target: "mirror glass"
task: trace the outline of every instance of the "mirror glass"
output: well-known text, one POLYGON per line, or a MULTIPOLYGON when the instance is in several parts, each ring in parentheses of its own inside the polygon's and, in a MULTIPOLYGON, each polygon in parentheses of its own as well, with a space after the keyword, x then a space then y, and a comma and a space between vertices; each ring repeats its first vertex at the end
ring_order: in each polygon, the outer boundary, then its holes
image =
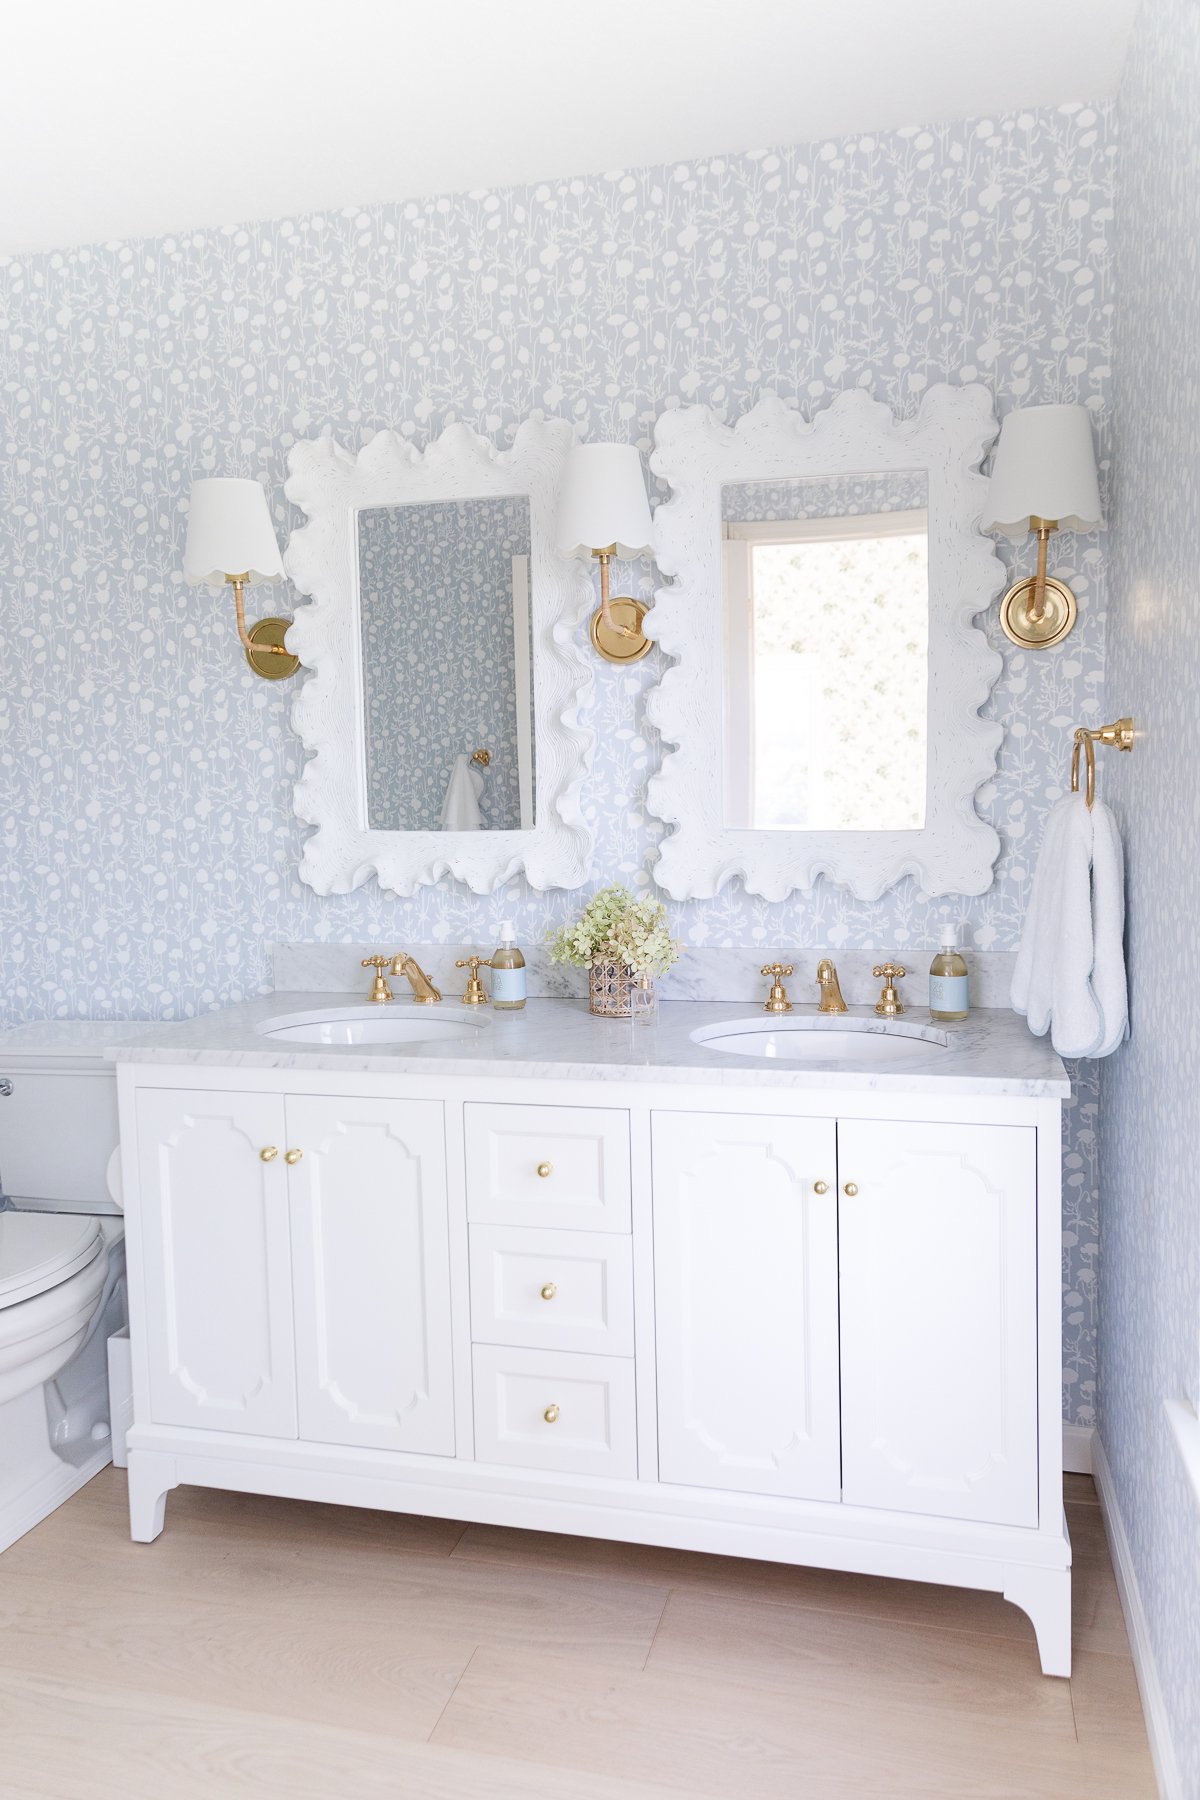
POLYGON ((919 830, 926 822, 929 622, 927 478, 923 469, 737 483, 722 488, 724 651, 724 823, 731 828, 853 832, 919 830))
POLYGON ((531 830, 535 823, 534 733, 529 591, 530 503, 527 494, 373 507, 357 513, 367 828, 378 831, 531 830))

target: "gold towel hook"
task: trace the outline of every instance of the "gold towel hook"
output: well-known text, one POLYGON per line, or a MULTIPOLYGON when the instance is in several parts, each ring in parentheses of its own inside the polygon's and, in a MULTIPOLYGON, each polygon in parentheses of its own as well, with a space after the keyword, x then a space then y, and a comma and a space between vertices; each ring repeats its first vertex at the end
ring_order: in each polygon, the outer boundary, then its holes
POLYGON ((1095 730, 1081 727, 1075 731, 1071 767, 1071 792, 1079 792, 1080 752, 1084 751, 1086 758, 1086 804, 1089 810, 1093 809, 1095 797, 1095 762, 1094 743, 1100 742, 1123 751, 1131 751, 1134 745, 1135 733, 1133 718, 1127 716, 1095 730))

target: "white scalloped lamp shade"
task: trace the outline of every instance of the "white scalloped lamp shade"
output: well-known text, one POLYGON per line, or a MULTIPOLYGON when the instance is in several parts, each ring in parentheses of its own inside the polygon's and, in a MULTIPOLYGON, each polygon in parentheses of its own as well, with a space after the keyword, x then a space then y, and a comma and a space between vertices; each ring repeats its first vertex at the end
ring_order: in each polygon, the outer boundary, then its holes
POLYGON ((184 565, 184 578, 189 584, 224 586, 227 576, 245 574, 249 586, 284 577, 284 569, 265 495, 257 480, 240 478, 199 478, 192 484, 184 565))
POLYGON ((1090 417, 1085 406, 1064 404, 1018 408, 1004 416, 996 449, 982 529, 1015 538, 1027 536, 1031 517, 1057 521, 1060 528, 1083 531, 1094 530, 1103 524, 1090 417))
POLYGON ((615 443, 575 445, 566 461, 559 498, 556 533, 558 545, 564 555, 586 556, 615 543, 617 556, 634 559, 645 554, 652 542, 653 529, 640 455, 635 446, 615 443))

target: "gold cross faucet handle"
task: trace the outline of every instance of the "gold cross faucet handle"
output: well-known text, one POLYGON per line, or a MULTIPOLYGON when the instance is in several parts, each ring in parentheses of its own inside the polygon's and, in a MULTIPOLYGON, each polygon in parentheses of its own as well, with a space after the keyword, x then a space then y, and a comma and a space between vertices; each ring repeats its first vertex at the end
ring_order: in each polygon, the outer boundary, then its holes
POLYGON ((391 957, 377 955, 362 959, 361 964, 362 968, 372 968, 376 971, 368 999, 371 1003, 385 1003, 391 1001, 393 997, 391 990, 383 974, 384 969, 388 967, 391 957))
POLYGON ((762 967, 760 973, 765 977, 772 977, 772 984, 768 998, 764 1003, 763 1010, 769 1013, 785 1013, 793 1009, 782 980, 793 975, 795 967, 776 962, 762 967))
POLYGON ((885 1017, 895 1017, 903 1013, 905 1009, 901 1001, 895 983, 907 975, 907 968, 889 961, 873 968, 873 977, 882 979, 884 983, 880 998, 875 1007, 876 1014, 885 1017))
POLYGON ((455 968, 468 968, 470 972, 461 1003, 465 1005, 476 1005, 487 1004, 487 994, 479 977, 479 966, 491 966, 490 962, 474 954, 465 959, 456 959, 455 968))

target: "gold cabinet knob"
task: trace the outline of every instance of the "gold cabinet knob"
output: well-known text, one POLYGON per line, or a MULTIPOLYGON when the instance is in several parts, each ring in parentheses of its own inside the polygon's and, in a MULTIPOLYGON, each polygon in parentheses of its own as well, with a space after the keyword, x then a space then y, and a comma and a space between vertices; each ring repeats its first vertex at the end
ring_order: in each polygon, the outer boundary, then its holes
POLYGON ((544 1410, 543 1417, 546 1423, 552 1424, 558 1421, 560 1414, 560 1409, 558 1403, 553 1403, 544 1410))
POLYGON ((556 1284, 552 1281, 543 1285, 540 1290, 540 1296, 545 1301, 550 1301, 556 1296, 557 1290, 556 1284))
POLYGON ((553 1166, 549 1161, 544 1161, 537 1164, 536 1171, 537 1176, 544 1179, 549 1177, 553 1171, 553 1166))
POLYGON ((278 1154, 278 1148, 272 1145, 262 1148, 259 1153, 261 1162, 268 1163, 274 1160, 278 1154))
POLYGON ((858 1195, 859 1190, 857 1184, 853 1182, 846 1182, 843 1187, 843 1193, 848 1197, 852 1198, 858 1195))
POLYGON ((825 1195, 828 1191, 828 1183, 822 1180, 818 1180, 813 1183, 813 1192, 818 1195, 825 1195))
POLYGON ((289 1165, 294 1165, 302 1158, 304 1153, 302 1149, 290 1149, 285 1152, 284 1157, 285 1162, 289 1165))

